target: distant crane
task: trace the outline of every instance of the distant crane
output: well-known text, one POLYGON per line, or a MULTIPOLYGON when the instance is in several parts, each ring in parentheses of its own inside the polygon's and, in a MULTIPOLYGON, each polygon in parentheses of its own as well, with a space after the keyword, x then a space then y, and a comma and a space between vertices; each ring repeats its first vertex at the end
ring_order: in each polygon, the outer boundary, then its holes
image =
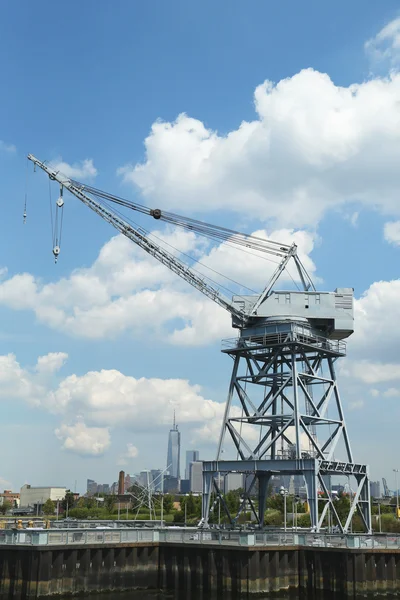
POLYGON ((392 494, 389 489, 388 487, 386 478, 382 478, 383 487, 384 493, 383 497, 386 498, 391 498, 392 494))
MULTIPOLYGON (((272 475, 303 475, 306 485, 312 528, 317 532, 322 526, 329 507, 341 531, 349 531, 353 514, 358 510, 366 531, 371 531, 371 514, 368 466, 354 463, 346 427, 334 367, 334 362, 346 352, 344 339, 353 333, 353 289, 339 288, 333 292, 318 292, 298 256, 296 244, 287 245, 138 204, 66 177, 29 153, 28 158, 60 185, 60 195, 56 203, 56 223, 61 223, 64 206, 63 190, 68 191, 120 232, 168 268, 231 314, 233 327, 239 330, 239 337, 224 342, 223 351, 233 358, 233 368, 218 447, 216 460, 203 462, 203 495, 202 524, 208 526, 211 495, 213 489, 233 525, 249 503, 259 525, 263 527, 267 488, 272 475), (131 222, 109 203, 124 207, 206 237, 246 251, 278 258, 279 263, 261 293, 248 295, 236 294, 230 299, 222 294, 215 281, 187 264, 156 241, 147 231, 131 222), (219 483, 221 476, 230 472, 243 473, 247 479, 242 502, 237 515, 231 515, 224 502, 219 483), (337 515, 330 483, 332 477, 353 477, 356 481, 354 496, 344 523, 337 515), (290 262, 294 264, 302 291, 275 291, 275 285, 290 262), (222 460, 227 435, 237 458, 231 460, 222 460), (318 490, 323 492, 325 504, 321 514, 318 509, 318 490), (258 508, 251 497, 258 484, 258 508), (338 452, 342 453, 341 460, 335 459, 338 452), (61 211, 61 217, 57 221, 57 211, 61 211)), ((62 236, 56 230, 53 252, 56 260, 60 252, 59 240, 62 236)))

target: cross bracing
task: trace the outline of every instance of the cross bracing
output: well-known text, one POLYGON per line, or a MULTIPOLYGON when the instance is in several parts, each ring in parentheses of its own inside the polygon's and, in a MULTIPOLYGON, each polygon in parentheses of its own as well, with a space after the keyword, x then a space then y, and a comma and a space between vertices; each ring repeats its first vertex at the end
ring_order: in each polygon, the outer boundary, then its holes
MULTIPOLYGON (((222 455, 228 445, 236 456, 232 470, 245 473, 245 466, 252 465, 253 479, 244 496, 239 514, 229 517, 234 523, 247 502, 251 508, 250 496, 257 480, 259 489, 259 509, 254 511, 259 526, 263 525, 266 487, 273 474, 299 474, 304 477, 313 529, 321 529, 328 508, 342 531, 347 531, 356 510, 360 515, 365 528, 368 532, 371 526, 368 470, 366 466, 354 463, 342 407, 335 369, 336 360, 345 354, 345 345, 314 334, 310 327, 289 320, 280 324, 281 334, 270 335, 270 329, 276 328, 276 324, 266 325, 262 336, 246 336, 244 332, 229 348, 226 343, 223 351, 231 356, 234 363, 216 460, 220 468, 227 464, 222 455), (341 523, 336 511, 332 491, 325 478, 330 475, 355 478, 354 491, 346 523, 341 523), (319 496, 324 504, 322 511, 318 508, 319 496)), ((207 521, 207 480, 211 471, 205 473, 205 518, 207 521)))

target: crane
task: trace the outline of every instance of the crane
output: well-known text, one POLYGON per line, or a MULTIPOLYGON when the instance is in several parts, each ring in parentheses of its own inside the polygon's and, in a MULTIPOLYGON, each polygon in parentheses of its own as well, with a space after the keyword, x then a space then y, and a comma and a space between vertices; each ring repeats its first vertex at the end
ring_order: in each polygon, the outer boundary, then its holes
MULTIPOLYGON (((211 491, 214 487, 231 523, 235 524, 249 501, 259 525, 263 527, 266 493, 270 479, 277 473, 283 475, 301 475, 305 481, 312 526, 315 531, 320 530, 329 507, 341 531, 348 531, 354 511, 359 511, 366 530, 371 531, 371 515, 368 466, 354 462, 337 385, 334 362, 345 353, 345 339, 353 333, 353 288, 338 288, 332 292, 317 291, 298 254, 296 244, 289 245, 182 216, 156 208, 152 209, 67 177, 30 153, 27 158, 60 185, 60 195, 56 203, 56 210, 63 212, 65 189, 122 234, 192 286, 231 314, 232 326, 239 330, 239 336, 226 342, 222 351, 233 359, 233 367, 218 446, 216 461, 204 461, 203 466, 203 523, 207 525, 210 508, 211 491), (186 263, 159 243, 144 229, 133 223, 116 208, 111 208, 110 203, 142 214, 216 241, 278 259, 279 263, 261 293, 224 295, 212 279, 186 263), (250 479, 239 512, 232 518, 226 506, 216 474, 240 473, 250 479), (356 478, 356 490, 345 523, 338 516, 330 486, 330 475, 356 478), (294 263, 302 289, 295 291, 274 289, 290 261, 294 263), (236 460, 221 460, 227 436, 236 455, 236 460), (258 510, 253 504, 250 495, 257 481, 259 490, 258 510), (318 509, 318 489, 324 493, 326 503, 321 515, 318 509), (340 448, 341 461, 335 457, 340 448)), ((56 233, 53 253, 57 261, 60 251, 56 233)))
MULTIPOLYGON (((305 293, 311 291, 316 292, 314 284, 298 256, 296 243, 289 245, 202 222, 157 209, 152 209, 105 192, 93 187, 68 178, 31 154, 27 158, 46 173, 50 179, 60 184, 60 195, 56 203, 57 210, 63 210, 64 206, 63 190, 68 191, 121 233, 188 283, 226 310, 231 313, 233 327, 242 328, 271 316, 270 306, 266 312, 259 310, 273 292, 274 286, 292 258, 305 293), (163 221, 216 240, 227 241, 238 246, 247 248, 279 258, 280 262, 259 296, 248 296, 238 295, 229 299, 184 262, 150 239, 144 230, 134 226, 103 202, 108 201, 163 221)), ((56 261, 61 251, 57 242, 52 250, 56 261)), ((325 322, 325 328, 334 330, 333 323, 325 322)), ((349 330, 341 336, 346 337, 352 332, 349 330)), ((293 310, 299 314, 299 305, 293 310)), ((322 327, 321 312, 318 317, 322 327)), ((303 312, 300 316, 311 317, 303 312)), ((352 314, 348 314, 352 320, 352 314)))

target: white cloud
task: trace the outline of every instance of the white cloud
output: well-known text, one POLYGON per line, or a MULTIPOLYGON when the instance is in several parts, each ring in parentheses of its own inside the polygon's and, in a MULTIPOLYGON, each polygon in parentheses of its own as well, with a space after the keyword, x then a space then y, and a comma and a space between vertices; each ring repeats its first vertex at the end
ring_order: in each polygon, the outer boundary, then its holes
POLYGON ((364 407, 364 401, 362 400, 357 400, 349 403, 349 409, 352 410, 358 410, 364 407))
POLYGON ((336 86, 326 74, 308 69, 275 84, 267 81, 257 87, 254 94, 257 120, 242 123, 239 128, 223 136, 205 126, 201 121, 182 114, 173 122, 155 122, 145 142, 146 158, 142 164, 127 165, 118 171, 124 180, 138 187, 151 205, 183 212, 197 211, 231 210, 263 221, 275 218, 281 226, 315 226, 327 210, 341 206, 359 204, 397 215, 400 211, 397 176, 400 156, 400 113, 398 109, 400 97, 400 74, 394 73, 389 78, 378 78, 345 87, 336 86))
POLYGON ((42 373, 53 373, 59 371, 60 369, 65 363, 69 356, 65 353, 59 352, 54 353, 49 353, 48 355, 39 357, 37 363, 36 368, 37 372, 42 373))
POLYGON ((120 465, 128 465, 130 461, 138 456, 139 452, 137 448, 132 444, 128 443, 126 447, 126 451, 118 457, 117 464, 120 465))
POLYGON ((133 444, 129 443, 127 445, 127 449, 126 454, 127 458, 136 458, 138 455, 138 450, 133 444))
POLYGON ((389 281, 381 281, 373 283, 355 303, 355 332, 349 341, 350 359, 366 360, 375 363, 379 362, 387 364, 400 362, 400 355, 398 342, 400 333, 400 279, 389 281))
POLYGON ((73 163, 72 165, 64 161, 61 158, 51 162, 51 165, 54 170, 58 171, 67 177, 74 179, 92 179, 96 177, 98 172, 93 163, 93 159, 86 159, 78 163, 73 163))
MULTIPOLYGON (((91 371, 81 376, 73 374, 62 379, 54 386, 53 374, 64 365, 68 355, 61 353, 52 353, 38 359, 36 367, 29 369, 21 367, 14 355, 0 356, 0 401, 21 400, 51 413, 61 415, 63 422, 54 432, 63 443, 61 448, 83 455, 100 455, 108 449, 111 443, 110 428, 129 428, 130 431, 155 431, 171 423, 173 412, 176 412, 178 422, 195 428, 200 424, 206 429, 209 425, 213 442, 218 436, 225 404, 204 397, 199 386, 182 379, 135 378, 114 370, 91 371)), ((138 448, 129 442, 120 458, 123 462, 138 457, 138 448)), ((208 433, 205 439, 200 430, 196 434, 197 439, 211 440, 208 433)))
POLYGON ((388 388, 388 389, 384 391, 383 396, 387 398, 400 396, 400 389, 398 388, 388 388))
POLYGON ((384 228, 384 236, 385 240, 392 244, 396 246, 400 245, 400 221, 396 221, 390 222, 385 223, 384 228))
POLYGON ((368 40, 365 44, 365 49, 374 64, 384 63, 389 66, 395 66, 399 63, 400 57, 400 17, 394 19, 381 29, 376 36, 368 40))
POLYGON ((87 427, 84 422, 79 421, 72 425, 68 425, 64 424, 55 430, 56 437, 63 442, 62 449, 84 456, 101 456, 109 448, 111 441, 108 427, 101 428, 95 427, 87 427))
POLYGON ((132 427, 165 425, 171 422, 174 409, 180 423, 198 422, 204 419, 213 419, 220 408, 219 404, 202 396, 200 387, 180 379, 136 378, 127 376, 116 370, 102 370, 100 371, 91 371, 81 376, 72 375, 61 381, 57 389, 49 393, 43 404, 49 408, 55 407, 60 412, 72 414, 83 414, 86 420, 99 425, 128 425, 132 427))
MULTIPOLYGON (((183 282, 166 267, 148 255, 123 236, 117 236, 104 245, 92 267, 75 270, 68 278, 63 278, 53 283, 43 284, 29 273, 19 274, 0 281, 0 303, 15 310, 33 310, 39 322, 70 335, 94 339, 115 337, 126 330, 138 336, 145 330, 147 335, 153 334, 173 344, 200 345, 232 335, 229 314, 183 282)), ((156 233, 157 239, 169 244, 183 252, 196 256, 205 265, 213 269, 211 276, 219 283, 224 281, 215 271, 219 272, 252 288, 261 291, 277 264, 262 260, 256 251, 250 254, 234 250, 227 243, 214 247, 204 246, 204 240, 192 234, 178 230, 172 232, 156 233)), ((311 275, 315 275, 315 266, 309 255, 313 249, 316 236, 308 232, 282 229, 269 234, 264 230, 255 232, 258 236, 276 239, 289 244, 296 241, 299 255, 311 275)), ((197 263, 196 269, 205 274, 211 272, 197 263)), ((291 279, 286 273, 281 283, 291 279)), ((290 274, 296 278, 296 273, 292 268, 290 274)))
POLYGON ((16 146, 12 144, 8 144, 1 140, 0 141, 0 151, 3 152, 10 154, 14 154, 16 151, 16 146))
MULTIPOLYGON (((41 370, 40 367, 51 361, 51 354, 43 357, 39 357, 37 365, 40 366, 29 370, 21 367, 14 354, 0 355, 0 401, 7 402, 11 399, 18 398, 22 399, 32 404, 41 404, 47 393, 46 378, 46 370, 41 370)), ((53 361, 53 370, 47 370, 47 375, 56 370, 56 366, 53 361)))
POLYGON ((356 362, 348 361, 346 365, 346 374, 368 384, 377 384, 389 381, 400 380, 400 362, 395 364, 385 363, 377 363, 365 360, 361 360, 356 362))

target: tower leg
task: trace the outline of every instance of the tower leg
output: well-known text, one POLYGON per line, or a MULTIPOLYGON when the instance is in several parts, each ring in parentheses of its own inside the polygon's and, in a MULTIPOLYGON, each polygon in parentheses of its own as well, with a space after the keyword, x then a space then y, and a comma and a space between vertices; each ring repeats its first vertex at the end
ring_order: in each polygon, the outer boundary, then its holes
POLYGON ((212 472, 203 472, 203 483, 202 506, 202 517, 201 522, 203 526, 208 526, 210 505, 211 496, 212 484, 214 473, 212 472))
POLYGON ((306 485, 307 491, 307 496, 310 514, 311 526, 313 531, 319 531, 318 516, 318 475, 316 469, 304 472, 304 477, 306 485))
POLYGON ((258 475, 259 495, 259 503, 258 512, 259 524, 260 528, 264 528, 264 518, 266 505, 266 501, 269 483, 271 479, 271 473, 263 473, 258 475))

